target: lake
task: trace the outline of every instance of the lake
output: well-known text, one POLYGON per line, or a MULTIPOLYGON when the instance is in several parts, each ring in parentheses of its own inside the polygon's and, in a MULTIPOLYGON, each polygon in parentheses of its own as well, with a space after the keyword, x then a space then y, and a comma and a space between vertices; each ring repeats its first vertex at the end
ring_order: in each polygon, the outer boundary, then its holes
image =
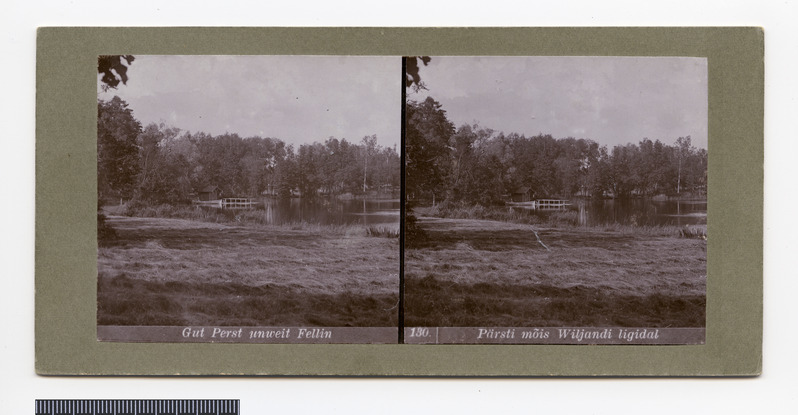
MULTIPOLYGON (((281 199, 265 198, 260 200, 264 205, 256 210, 263 214, 266 223, 276 225, 298 222, 339 225, 344 224, 360 224, 364 225, 387 224, 399 224, 400 214, 400 203, 398 199, 357 200, 359 199, 345 200, 321 197, 323 198, 293 198, 281 199)), ((579 225, 592 226, 617 223, 624 225, 650 226, 671 225, 679 226, 690 225, 705 225, 707 221, 707 201, 657 201, 645 199, 622 199, 591 200, 577 199, 571 201, 571 209, 577 212, 579 225)), ((542 214, 537 211, 533 214, 542 214)))
POLYGON ((335 198, 329 197, 327 198, 297 198, 277 199, 267 198, 261 199, 264 205, 257 210, 263 213, 266 223, 279 225, 288 223, 303 222, 326 225, 359 224, 367 225, 382 224, 399 224, 400 216, 400 204, 398 199, 358 200, 342 200, 335 198))
POLYGON ((580 225, 591 226, 616 223, 624 225, 650 226, 671 225, 679 226, 690 225, 705 225, 707 221, 707 201, 657 201, 644 199, 610 200, 572 200, 572 206, 578 213, 578 221, 580 225))

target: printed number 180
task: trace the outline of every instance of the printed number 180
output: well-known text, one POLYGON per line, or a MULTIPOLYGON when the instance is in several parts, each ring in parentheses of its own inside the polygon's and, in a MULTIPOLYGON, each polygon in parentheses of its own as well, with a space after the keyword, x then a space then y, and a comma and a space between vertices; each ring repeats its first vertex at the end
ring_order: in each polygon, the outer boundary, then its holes
POLYGON ((410 328, 410 337, 429 337, 429 329, 427 328, 410 328))

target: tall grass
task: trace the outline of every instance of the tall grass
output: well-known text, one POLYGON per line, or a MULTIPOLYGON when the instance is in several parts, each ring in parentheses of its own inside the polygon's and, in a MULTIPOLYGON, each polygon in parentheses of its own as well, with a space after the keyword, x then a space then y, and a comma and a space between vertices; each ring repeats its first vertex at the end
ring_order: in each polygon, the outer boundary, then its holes
POLYGON ((374 237, 397 238, 399 237, 399 228, 394 228, 372 225, 365 228, 366 234, 368 236, 374 237))
POLYGON ((345 326, 362 327, 397 326, 397 311, 391 307, 397 302, 397 295, 392 293, 366 294, 349 292, 333 293, 307 292, 298 288, 269 285, 250 286, 233 282, 214 283, 185 281, 151 281, 127 276, 123 273, 115 276, 100 275, 98 279, 98 300, 97 323, 103 325, 208 325, 253 326, 293 325, 337 327, 345 326))
POLYGON ((578 286, 563 287, 543 284, 525 285, 505 284, 501 282, 485 283, 450 282, 429 274, 424 277, 408 276, 405 281, 405 324, 409 326, 466 327, 495 326, 538 327, 704 327, 706 299, 703 295, 678 295, 654 292, 642 295, 622 294, 602 287, 578 286))
POLYGON ((102 242, 113 239, 117 237, 116 231, 111 226, 107 224, 106 219, 106 215, 101 212, 97 212, 97 225, 98 241, 102 242))

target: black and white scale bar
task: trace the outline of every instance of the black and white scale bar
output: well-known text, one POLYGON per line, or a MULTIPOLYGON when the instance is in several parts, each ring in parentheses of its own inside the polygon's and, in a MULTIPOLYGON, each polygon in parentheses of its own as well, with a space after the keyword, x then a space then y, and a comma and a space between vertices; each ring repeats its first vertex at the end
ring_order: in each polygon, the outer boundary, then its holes
POLYGON ((239 400, 36 400, 36 415, 168 415, 239 415, 239 400))

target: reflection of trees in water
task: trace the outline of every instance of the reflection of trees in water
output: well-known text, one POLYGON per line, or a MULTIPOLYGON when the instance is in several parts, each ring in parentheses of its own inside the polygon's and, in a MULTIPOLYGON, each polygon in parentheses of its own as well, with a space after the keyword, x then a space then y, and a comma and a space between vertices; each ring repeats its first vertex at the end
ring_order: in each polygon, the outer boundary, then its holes
POLYGON ((662 201, 654 201, 641 199, 619 200, 608 199, 610 200, 593 200, 589 201, 579 200, 574 203, 578 213, 578 223, 582 226, 592 226, 617 223, 622 225, 643 226, 675 225, 680 226, 706 223, 706 202, 662 201))
POLYGON ((279 199, 267 198, 263 200, 263 209, 266 222, 270 224, 281 224, 295 222, 304 222, 324 225, 359 224, 368 225, 386 223, 399 223, 399 201, 376 201, 359 199, 355 200, 341 200, 333 198, 320 197, 318 198, 301 198, 279 199), (384 214, 388 210, 392 214, 384 214))
POLYGON ((271 224, 270 225, 275 223, 274 218, 274 210, 271 204, 267 203, 264 206, 265 212, 264 216, 267 224, 271 224))

